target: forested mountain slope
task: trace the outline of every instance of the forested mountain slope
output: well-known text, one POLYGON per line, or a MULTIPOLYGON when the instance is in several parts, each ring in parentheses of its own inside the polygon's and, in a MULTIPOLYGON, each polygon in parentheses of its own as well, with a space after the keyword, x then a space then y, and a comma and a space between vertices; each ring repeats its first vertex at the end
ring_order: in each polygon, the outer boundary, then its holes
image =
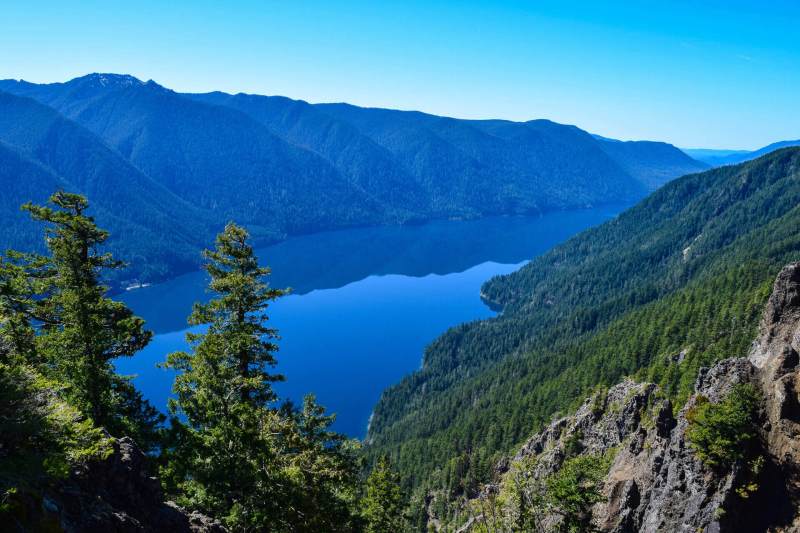
POLYGON ((215 92, 203 94, 186 94, 189 98, 201 102, 228 107, 243 112, 293 144, 319 154, 332 164, 342 176, 361 189, 369 191, 380 201, 388 205, 397 206, 417 212, 431 211, 430 200, 411 174, 397 164, 390 153, 349 124, 326 115, 307 102, 287 98, 244 94, 230 95, 226 93, 215 92))
MULTIPOLYGON (((73 189, 89 194, 97 204, 99 221, 130 248, 121 254, 146 267, 128 275, 149 281, 190 269, 200 244, 231 218, 247 225, 257 244, 270 243, 292 235, 359 225, 399 224, 441 218, 469 218, 501 214, 526 214, 636 200, 665 181, 704 166, 664 143, 623 143, 613 147, 578 128, 545 121, 462 120, 416 112, 361 108, 345 104, 313 104, 281 97, 221 93, 180 94, 154 83, 118 74, 92 74, 63 83, 37 84, 14 80, 1 80, 0 139, 25 157, 39 163, 73 189)), ((4 214, 14 225, 0 229, 0 235, 24 234, 18 215, 4 214)), ((13 197, 10 204, 28 201, 28 197, 13 197)))
POLYGON ((471 177, 478 177, 477 184, 493 183, 502 175, 507 189, 505 201, 490 190, 490 202, 474 200, 472 207, 479 210, 525 208, 525 202, 509 195, 523 191, 531 197, 552 197, 551 203, 565 203, 605 192, 619 194, 644 186, 651 190, 676 177, 707 168, 670 144, 651 142, 622 142, 596 138, 577 128, 542 120, 515 122, 500 120, 462 120, 423 113, 359 107, 345 104, 311 104, 290 98, 216 92, 186 95, 196 100, 234 108, 248 114, 291 142, 318 152, 333 162, 342 173, 362 182, 369 175, 387 176, 399 183, 422 187, 441 209, 460 196, 466 202, 471 177), (437 157, 425 157, 432 148, 437 157))
POLYGON ((2 248, 18 246, 24 249, 44 245, 40 238, 32 238, 34 224, 18 209, 23 202, 44 200, 58 188, 77 190, 97 198, 97 214, 115 235, 109 244, 139 266, 134 273, 145 276, 163 274, 166 261, 177 267, 188 268, 197 263, 196 250, 205 239, 213 235, 211 218, 201 210, 182 200, 141 172, 95 135, 52 109, 31 99, 0 92, 0 181, 4 188, 2 216, 6 223, 0 229, 2 248))
POLYGON ((497 457, 537 430, 558 411, 572 407, 590 391, 615 384, 627 374, 657 382, 679 408, 689 393, 698 369, 723 356, 742 355, 749 344, 772 280, 783 265, 800 257, 800 149, 785 149, 748 163, 687 176, 670 183, 616 219, 580 235, 536 259, 516 273, 488 281, 483 288, 484 297, 506 308, 499 317, 453 328, 427 348, 423 368, 385 392, 374 412, 368 437, 372 454, 389 453, 403 469, 409 484, 419 487, 446 487, 453 491, 472 490, 487 476, 497 457))
POLYGON ((3 142, 0 142, 0 180, 4 185, 4 194, 0 195, 0 227, 15 228, 5 234, 5 243, 7 247, 15 249, 24 249, 30 247, 31 243, 35 243, 43 249, 44 243, 39 231, 29 220, 29 216, 20 210, 17 198, 26 198, 38 202, 47 198, 47 191, 53 191, 65 187, 64 181, 41 165, 27 158, 3 142))
POLYGON ((620 141, 603 138, 597 138, 603 150, 618 162, 625 170, 638 179, 650 190, 654 190, 675 177, 707 169, 708 165, 695 160, 673 146, 666 143, 647 141, 620 141))
POLYGON ((503 121, 476 122, 429 115, 423 113, 361 108, 344 104, 326 104, 316 106, 327 114, 350 124, 390 152, 400 165, 417 178, 438 204, 457 201, 495 212, 536 211, 566 206, 608 201, 612 198, 629 198, 642 194, 642 186, 586 139, 581 130, 547 122, 543 129, 536 124, 514 123, 503 121))
POLYGON ((540 212, 569 206, 608 202, 616 198, 631 198, 643 195, 641 185, 598 148, 589 136, 576 128, 547 122, 546 129, 531 124, 502 121, 467 121, 413 112, 363 108, 342 104, 310 104, 285 98, 238 94, 211 93, 189 96, 195 99, 235 108, 255 118, 292 142, 323 155, 354 182, 369 183, 378 178, 400 184, 415 196, 420 194, 428 200, 428 210, 438 216, 470 216, 491 214, 540 212))
POLYGON ((223 107, 203 104, 181 96, 153 82, 144 83, 126 76, 97 75, 83 77, 61 84, 22 86, 20 90, 56 109, 101 137, 140 170, 184 200, 209 211, 220 221, 235 218, 250 226, 256 236, 315 231, 342 225, 386 222, 391 216, 391 210, 372 200, 368 194, 347 184, 332 167, 320 157, 286 142, 246 115, 223 107))
MULTIPOLYGON (((491 165, 505 160, 497 154, 506 154, 509 161, 521 161, 518 173, 527 179, 548 179, 548 171, 576 187, 589 187, 591 176, 600 171, 613 173, 618 176, 621 170, 641 185, 649 186, 646 175, 631 167, 615 153, 605 149, 604 142, 575 127, 542 120, 515 122, 504 120, 465 120, 429 115, 424 113, 362 108, 345 104, 317 104, 318 108, 330 115, 350 122, 378 142, 401 154, 405 152, 402 141, 433 135, 480 162, 491 165), (482 137, 477 132, 496 138, 492 143, 479 142, 482 137)), ((642 143, 630 143, 629 157, 637 157, 642 165, 661 173, 666 181, 687 173, 704 169, 704 165, 688 157, 673 146, 663 143, 642 143), (654 158, 651 150, 639 150, 648 145, 658 145, 663 152, 654 158), (664 155, 671 159, 665 167, 664 155)), ((624 180, 610 186, 625 187, 624 180)), ((541 183, 546 187, 553 184, 541 183)))
MULTIPOLYGON (((427 521, 433 525, 448 524, 436 530, 474 533, 488 531, 543 533, 553 531, 601 531, 611 533, 650 533, 688 531, 749 532, 794 532, 800 527, 800 496, 797 465, 800 460, 799 422, 797 415, 797 385, 800 374, 800 263, 792 263, 780 270, 747 357, 726 358, 699 372, 690 397, 682 408, 671 403, 656 384, 628 379, 588 397, 578 409, 552 421, 511 456, 497 464, 493 480, 478 495, 460 500, 461 506, 427 521)), ((425 506, 436 515, 437 504, 425 506)))

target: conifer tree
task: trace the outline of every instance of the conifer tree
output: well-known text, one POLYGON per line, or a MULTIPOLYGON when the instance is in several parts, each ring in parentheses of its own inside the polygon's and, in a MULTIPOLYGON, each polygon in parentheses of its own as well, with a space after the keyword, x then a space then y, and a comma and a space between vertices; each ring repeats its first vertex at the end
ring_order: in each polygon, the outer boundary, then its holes
POLYGON ((354 492, 356 465, 342 438, 328 430, 332 420, 310 396, 300 411, 289 404, 280 405, 271 384, 284 378, 270 371, 275 362, 277 331, 267 326, 266 309, 270 303, 287 292, 270 287, 263 279, 270 270, 259 266, 245 230, 231 222, 217 238, 215 250, 205 252, 213 297, 207 304, 196 304, 189 318, 190 325, 206 327, 204 331, 187 335, 192 351, 169 354, 165 366, 178 371, 173 388, 176 398, 169 403, 172 413, 184 419, 173 419, 172 441, 166 450, 167 465, 161 470, 167 489, 185 506, 221 518, 232 531, 352 531, 351 513, 345 494, 354 492))
POLYGON ((46 267, 46 260, 41 257, 9 250, 0 259, 0 338, 7 347, 5 358, 18 357, 24 362, 35 363, 37 359, 35 349, 35 332, 32 322, 37 304, 36 295, 39 291, 37 278, 46 267))
POLYGON ((274 363, 276 331, 263 325, 268 320, 264 312, 270 302, 283 295, 284 291, 269 287, 262 279, 270 270, 259 266, 244 229, 231 223, 217 238, 215 250, 203 251, 210 279, 209 289, 215 296, 206 304, 196 304, 188 320, 190 325, 207 327, 204 332, 186 334, 193 352, 176 352, 168 355, 165 366, 178 371, 173 388, 176 398, 170 401, 170 411, 185 417, 185 424, 173 421, 176 440, 165 475, 172 480, 173 490, 182 493, 184 504, 222 518, 234 528, 263 521, 264 509, 278 499, 276 494, 265 494, 278 485, 272 477, 277 471, 276 449, 271 435, 286 432, 279 413, 267 409, 276 398, 271 383, 282 378, 269 372, 274 363))
MULTIPOLYGON (((217 238, 215 249, 202 252, 207 261, 205 267, 211 279, 209 289, 215 296, 209 303, 195 305, 188 321, 192 326, 207 325, 207 331, 201 334, 188 334, 188 341, 199 348, 198 355, 208 354, 220 372, 221 385, 229 387, 243 404, 260 406, 276 399, 270 383, 284 379, 268 370, 277 363, 273 353, 278 349, 274 341, 278 336, 276 330, 265 325, 268 319, 265 311, 271 302, 284 295, 286 291, 271 287, 262 280, 271 270, 260 266, 248 241, 249 235, 245 229, 230 222, 217 238)), ((181 409, 191 420, 202 421, 206 409, 193 405, 194 395, 187 395, 186 386, 193 386, 192 380, 200 378, 198 385, 203 385, 201 373, 185 373, 176 380, 176 392, 184 401, 179 402, 181 409)), ((191 362, 191 355, 177 352, 170 357, 171 364, 180 365, 191 362)), ((234 399, 226 395, 232 391, 226 390, 225 402, 231 403, 234 399)), ((193 361, 198 364, 204 360, 199 357, 193 361)), ((231 406, 220 406, 226 410, 231 406)))
POLYGON ((286 427, 290 430, 280 448, 282 467, 292 480, 292 493, 285 502, 286 518, 290 531, 360 531, 357 513, 359 473, 357 458, 359 444, 329 429, 335 419, 335 415, 326 415, 323 407, 318 404, 314 395, 309 393, 304 399, 301 409, 293 409, 290 404, 284 404, 283 410, 292 422, 286 427))
POLYGON ((366 482, 366 491, 362 503, 362 513, 365 523, 365 532, 370 533, 392 533, 405 531, 408 525, 403 514, 404 506, 404 497, 400 485, 400 477, 392 468, 387 456, 382 456, 376 463, 366 482))
POLYGON ((566 533, 583 533, 597 530, 593 524, 592 506, 605 499, 602 492, 603 480, 610 468, 612 455, 581 455, 566 460, 558 471, 552 474, 545 480, 546 492, 546 500, 551 510, 562 517, 555 530, 566 533))
MULTIPOLYGON (((36 338, 36 350, 52 369, 56 377, 68 385, 67 396, 80 411, 92 418, 96 424, 112 429, 120 426, 120 411, 130 407, 120 405, 134 401, 142 403, 141 397, 124 378, 115 374, 111 361, 119 357, 131 356, 148 344, 152 334, 144 329, 144 322, 123 304, 106 297, 107 288, 101 282, 102 272, 124 266, 109 254, 97 250, 108 239, 108 233, 96 226, 93 218, 84 214, 90 205, 84 196, 58 191, 50 199, 50 206, 24 205, 34 219, 47 223, 46 244, 49 251, 47 276, 41 280, 45 292, 39 301, 36 319, 41 324, 40 333, 36 338)), ((154 418, 152 408, 147 414, 154 418)))

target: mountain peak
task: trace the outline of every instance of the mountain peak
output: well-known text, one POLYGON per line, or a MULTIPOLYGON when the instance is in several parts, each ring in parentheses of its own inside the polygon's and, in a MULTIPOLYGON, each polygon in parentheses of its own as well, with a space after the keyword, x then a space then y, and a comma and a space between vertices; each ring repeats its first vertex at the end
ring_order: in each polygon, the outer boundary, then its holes
POLYGON ((133 76, 125 74, 103 73, 92 73, 85 76, 73 79, 70 83, 82 82, 89 83, 102 87, 128 87, 145 85, 145 83, 133 76))

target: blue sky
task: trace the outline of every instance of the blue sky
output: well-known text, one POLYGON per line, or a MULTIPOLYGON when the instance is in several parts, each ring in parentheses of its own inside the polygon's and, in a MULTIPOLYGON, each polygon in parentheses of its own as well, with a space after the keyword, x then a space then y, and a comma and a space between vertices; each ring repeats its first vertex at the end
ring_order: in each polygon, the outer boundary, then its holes
POLYGON ((800 1, 661 1, 656 2, 542 1, 517 2, 463 1, 350 2, 256 1, 82 2, 5 0, 0 11, 0 78, 21 78, 37 82, 60 81, 95 71, 127 73, 182 91, 218 90, 283 95, 315 102, 345 101, 360 105, 412 109, 465 118, 550 119, 616 138, 666 140, 682 147, 755 148, 776 140, 800 138, 800 1))

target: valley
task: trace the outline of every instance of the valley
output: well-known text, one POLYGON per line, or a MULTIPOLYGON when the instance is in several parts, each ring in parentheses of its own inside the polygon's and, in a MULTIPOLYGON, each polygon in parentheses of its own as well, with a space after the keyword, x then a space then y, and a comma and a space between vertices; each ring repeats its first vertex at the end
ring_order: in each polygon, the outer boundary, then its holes
MULTIPOLYGON (((280 333, 277 371, 286 374, 287 381, 276 386, 278 393, 299 403, 309 391, 338 416, 334 428, 352 437, 365 437, 368 419, 383 390, 419 367, 426 346, 448 328, 495 314, 478 298, 481 285, 492 276, 510 273, 526 261, 584 229, 601 223, 616 215, 624 206, 556 212, 538 217, 495 217, 472 221, 433 222, 417 226, 362 228, 297 237, 258 251, 258 255, 272 270, 270 285, 293 288, 292 294, 272 304, 272 324, 280 333)), ((186 349, 183 330, 193 302, 207 300, 206 274, 198 272, 121 295, 122 299, 157 333, 145 350, 133 358, 119 361, 117 368, 120 373, 138 375, 134 383, 155 406, 164 411, 174 375, 156 367, 171 351, 186 349)))
POLYGON ((800 140, 798 2, 630 2, 241 2, 29 3, 8 1, 0 20, 0 239, 0 532, 25 533, 789 533, 800 531, 800 140))

